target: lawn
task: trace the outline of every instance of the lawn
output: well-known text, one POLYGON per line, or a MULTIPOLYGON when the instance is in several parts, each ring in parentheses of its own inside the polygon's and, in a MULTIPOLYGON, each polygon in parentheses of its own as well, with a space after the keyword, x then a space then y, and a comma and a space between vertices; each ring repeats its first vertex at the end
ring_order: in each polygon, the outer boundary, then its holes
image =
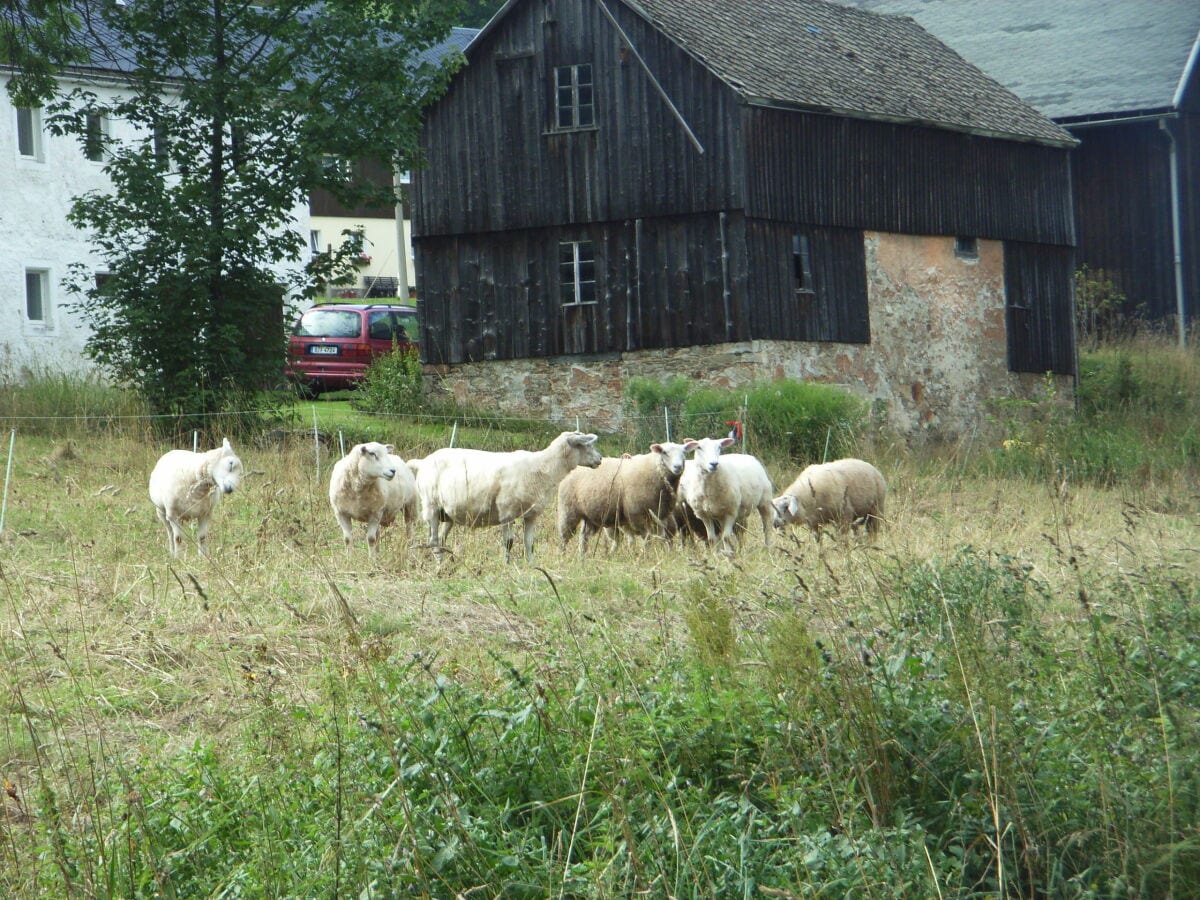
MULTIPOLYGON (((299 405, 296 428, 237 443, 248 472, 241 489, 221 503, 210 540, 214 556, 170 558, 144 488, 161 443, 121 432, 17 437, 0 548, 0 650, 4 655, 4 893, 9 896, 898 896, 1184 896, 1200 878, 1200 741, 1194 699, 1200 684, 1200 586, 1196 488, 1185 473, 1108 486, 998 473, 957 453, 866 447, 890 481, 888 525, 876 544, 781 532, 769 550, 754 526, 732 559, 695 545, 627 544, 583 558, 554 539, 552 514, 541 525, 536 565, 503 565, 499 531, 455 529, 443 558, 429 552, 422 529, 391 528, 374 562, 361 541, 346 550, 324 494, 336 438, 314 446, 310 428, 377 433, 410 457, 446 443, 447 426, 364 418, 340 401, 299 405)), ((775 484, 790 482, 794 466, 767 459, 775 484)))

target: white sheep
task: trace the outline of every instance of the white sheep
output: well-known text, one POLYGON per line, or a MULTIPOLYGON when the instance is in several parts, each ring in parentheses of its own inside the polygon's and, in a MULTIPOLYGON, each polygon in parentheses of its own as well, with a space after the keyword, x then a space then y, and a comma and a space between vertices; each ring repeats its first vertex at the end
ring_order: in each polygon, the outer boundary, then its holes
POLYGON ((577 468, 568 474, 559 485, 557 522, 560 537, 564 546, 580 525, 580 552, 585 555, 589 536, 603 528, 622 529, 644 536, 654 530, 662 537, 667 537, 667 525, 676 505, 679 481, 686 461, 686 452, 683 444, 665 442, 652 444, 648 453, 618 458, 604 458, 596 469, 577 468))
POLYGON ((773 500, 780 526, 797 521, 805 523, 819 539, 823 526, 832 525, 844 531, 864 521, 869 535, 876 535, 884 517, 887 486, 882 475, 876 467, 860 459, 846 458, 827 463, 811 465, 804 469, 783 494, 773 500))
POLYGON ((166 525, 169 550, 172 556, 178 556, 179 543, 183 536, 182 521, 197 520, 196 540, 200 553, 207 556, 206 540, 211 518, 221 496, 233 492, 239 485, 243 472, 243 466, 226 437, 221 447, 202 453, 183 450, 171 450, 159 458, 149 478, 149 495, 159 518, 166 525))
POLYGON ((391 525, 402 512, 409 536, 417 514, 417 494, 414 476, 403 460, 393 453, 393 445, 371 442, 356 445, 333 466, 329 489, 330 503, 348 548, 352 542, 352 521, 366 522, 366 538, 370 555, 376 555, 379 529, 391 525))
POLYGON ((680 498, 704 525, 710 545, 729 549, 729 543, 735 524, 747 518, 751 510, 757 510, 762 521, 765 546, 770 547, 775 515, 771 482, 762 464, 756 457, 746 454, 721 454, 722 449, 732 444, 735 438, 728 437, 721 439, 685 440, 684 447, 695 454, 687 464, 680 481, 680 498))
POLYGON ((443 448, 418 461, 409 461, 417 475, 416 482, 422 506, 422 515, 430 530, 430 545, 440 550, 453 525, 458 524, 473 527, 502 526, 506 563, 511 559, 514 520, 523 519, 526 561, 532 562, 536 524, 559 484, 572 470, 581 465, 594 468, 600 465, 601 456, 595 445, 597 435, 568 431, 561 434, 541 451, 492 452, 473 449, 443 448))

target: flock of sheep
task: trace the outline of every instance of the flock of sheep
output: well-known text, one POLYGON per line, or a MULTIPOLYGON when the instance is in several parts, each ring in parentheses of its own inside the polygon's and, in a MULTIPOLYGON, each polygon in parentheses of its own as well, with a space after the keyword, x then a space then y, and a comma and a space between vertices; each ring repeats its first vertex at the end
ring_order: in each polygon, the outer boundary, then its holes
MULTIPOLYGON (((352 541, 352 522, 365 522, 369 553, 376 554, 380 530, 403 515, 410 533, 418 513, 428 527, 431 547, 440 550, 453 526, 501 526, 506 562, 511 559, 515 521, 522 520, 525 560, 532 563, 537 522, 557 494, 558 532, 564 546, 579 529, 581 553, 586 553, 589 537, 605 529, 614 542, 623 533, 672 540, 676 534, 701 536, 712 548, 732 553, 735 527, 757 512, 762 522, 764 542, 769 548, 773 529, 797 522, 805 524, 818 536, 825 525, 846 529, 863 523, 873 536, 883 520, 887 486, 878 468, 857 458, 807 466, 781 496, 773 497, 771 482, 760 460, 746 453, 722 453, 735 441, 733 437, 654 443, 646 454, 603 457, 596 447, 597 435, 567 430, 541 450, 500 452, 445 447, 422 459, 404 461, 390 445, 374 442, 355 445, 332 469, 329 500, 348 547, 352 541)), ((197 521, 197 546, 204 555, 210 519, 222 494, 234 492, 244 471, 227 438, 221 447, 202 453, 173 449, 159 459, 150 476, 148 493, 167 531, 169 553, 177 556, 185 520, 197 521)))

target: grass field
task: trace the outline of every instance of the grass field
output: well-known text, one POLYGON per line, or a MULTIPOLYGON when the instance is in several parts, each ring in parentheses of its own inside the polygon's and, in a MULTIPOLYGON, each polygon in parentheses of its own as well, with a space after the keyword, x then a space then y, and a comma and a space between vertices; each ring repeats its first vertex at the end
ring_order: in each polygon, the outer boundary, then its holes
MULTIPOLYGON (((1200 684, 1196 486, 1184 479, 1108 488, 982 475, 952 455, 934 460, 896 452, 881 461, 891 485, 888 528, 875 546, 782 533, 769 551, 752 529, 735 559, 715 558, 699 547, 627 546, 581 560, 542 525, 537 567, 503 564, 498 530, 456 531, 445 559, 393 528, 374 564, 362 543, 345 552, 325 497, 310 440, 239 447, 248 476, 217 513, 211 558, 170 559, 145 493, 146 476, 163 447, 151 440, 101 435, 17 438, 0 559, 0 648, 5 656, 3 885, 8 896, 844 896, 1019 894, 1185 896, 1200 871, 1195 693, 1200 684)), ((794 473, 771 467, 777 485, 794 473)))

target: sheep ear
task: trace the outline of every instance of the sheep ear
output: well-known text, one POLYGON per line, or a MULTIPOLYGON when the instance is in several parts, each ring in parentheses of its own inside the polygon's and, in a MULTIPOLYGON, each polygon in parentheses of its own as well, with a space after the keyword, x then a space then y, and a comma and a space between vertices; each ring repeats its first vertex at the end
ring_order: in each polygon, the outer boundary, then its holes
POLYGON ((727 448, 735 442, 735 438, 731 437, 725 437, 718 442, 722 448, 727 448))
POLYGON ((369 449, 366 444, 361 444, 357 446, 359 450, 362 455, 369 455, 369 449))
POLYGON ((575 433, 568 439, 570 444, 577 446, 587 446, 597 442, 598 436, 594 434, 585 434, 575 433))
POLYGON ((650 445, 650 451, 660 454, 664 452, 663 445, 656 443, 650 445))
POLYGON ((394 451, 394 445, 388 444, 384 445, 387 453, 392 454, 394 451))
POLYGON ((683 444, 685 452, 692 452, 699 446, 698 442, 694 439, 684 439, 683 444))
POLYGON ((222 449, 229 452, 232 452, 232 447, 228 438, 223 438, 222 449))

